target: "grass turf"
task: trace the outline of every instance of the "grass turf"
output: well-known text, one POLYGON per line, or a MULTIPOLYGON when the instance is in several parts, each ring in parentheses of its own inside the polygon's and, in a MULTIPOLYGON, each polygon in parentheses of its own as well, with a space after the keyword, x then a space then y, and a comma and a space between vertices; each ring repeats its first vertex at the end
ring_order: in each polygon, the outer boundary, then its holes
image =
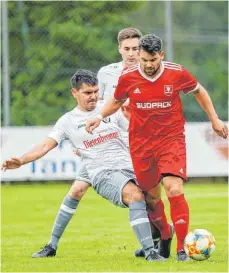
MULTIPOLYGON (((142 259, 133 257, 134 250, 139 247, 138 243, 128 221, 128 210, 116 207, 100 197, 90 188, 80 204, 60 242, 56 258, 32 259, 31 255, 41 247, 48 242, 54 220, 60 204, 70 187, 68 184, 59 184, 9 185, 3 185, 1 190, 2 194, 2 272, 121 272, 222 272, 228 272, 228 192, 226 184, 185 184, 185 192, 190 208, 190 230, 197 228, 203 228, 212 232, 216 239, 216 250, 208 260, 200 262, 192 261, 182 263, 176 262, 176 240, 175 235, 172 246, 172 257, 163 263, 149 263, 142 259)), ((163 196, 166 210, 169 221, 169 206, 167 198, 163 196)))

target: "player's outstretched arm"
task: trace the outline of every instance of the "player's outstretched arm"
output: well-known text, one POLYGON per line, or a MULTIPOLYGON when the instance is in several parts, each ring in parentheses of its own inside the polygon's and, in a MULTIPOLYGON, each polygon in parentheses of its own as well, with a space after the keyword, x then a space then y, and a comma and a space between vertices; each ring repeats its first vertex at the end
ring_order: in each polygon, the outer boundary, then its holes
POLYGON ((215 110, 211 99, 208 93, 204 88, 204 87, 200 85, 198 89, 194 92, 194 94, 200 106, 204 109, 208 116, 212 124, 212 127, 213 129, 217 134, 225 139, 228 137, 228 130, 227 126, 223 121, 219 119, 215 110))
POLYGON ((41 143, 36 146, 30 151, 19 158, 20 157, 13 157, 10 159, 4 161, 1 167, 1 170, 5 171, 8 169, 15 169, 20 167, 23 165, 36 160, 42 157, 43 156, 52 149, 56 147, 58 143, 53 139, 51 138, 45 138, 41 143))
POLYGON ((125 100, 120 101, 116 101, 114 98, 110 98, 105 104, 103 108, 101 109, 100 113, 97 117, 97 118, 93 120, 89 120, 85 128, 88 133, 92 134, 93 130, 99 126, 102 119, 113 114, 118 111, 118 110, 122 105, 125 101, 125 100))
POLYGON ((121 106, 121 110, 123 114, 127 119, 129 121, 130 121, 130 117, 131 115, 130 110, 130 106, 129 99, 121 106))

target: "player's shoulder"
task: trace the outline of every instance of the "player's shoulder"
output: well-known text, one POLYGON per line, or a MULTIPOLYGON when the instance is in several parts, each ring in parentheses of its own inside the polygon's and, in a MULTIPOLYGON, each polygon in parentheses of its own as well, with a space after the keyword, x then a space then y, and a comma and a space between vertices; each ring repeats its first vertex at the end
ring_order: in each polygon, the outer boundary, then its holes
POLYGON ((74 115, 75 108, 72 110, 67 112, 61 116, 58 120, 60 122, 64 122, 68 121, 71 116, 74 115))
POLYGON ((69 118, 69 112, 66 113, 59 117, 55 124, 59 126, 66 126, 64 125, 68 124, 69 118))
POLYGON ((121 78, 126 78, 130 77, 138 71, 139 65, 137 64, 135 65, 134 65, 130 67, 126 68, 122 71, 121 78))
POLYGON ((119 71, 123 69, 123 67, 122 62, 117 62, 119 63, 112 63, 102 67, 99 69, 98 74, 105 73, 105 74, 108 73, 116 71, 119 71))
POLYGON ((167 61, 163 61, 164 69, 174 71, 183 71, 184 68, 183 67, 181 64, 179 64, 172 62, 167 61))
POLYGON ((62 122, 71 122, 71 120, 73 120, 77 121, 77 119, 81 119, 84 114, 84 112, 83 112, 76 107, 74 108, 70 111, 66 112, 61 118, 62 122))

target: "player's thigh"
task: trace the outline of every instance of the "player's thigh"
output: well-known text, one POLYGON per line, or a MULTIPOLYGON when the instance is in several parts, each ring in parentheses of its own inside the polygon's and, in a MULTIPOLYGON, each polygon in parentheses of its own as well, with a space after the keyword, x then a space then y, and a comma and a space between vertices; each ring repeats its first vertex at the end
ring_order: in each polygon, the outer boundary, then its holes
POLYGON ((148 191, 153 188, 159 183, 160 179, 160 173, 156 160, 153 156, 152 156, 144 158, 145 157, 132 157, 132 161, 133 163, 134 169, 137 179, 139 186, 143 191, 148 191))
POLYGON ((126 204, 124 204, 123 199, 122 193, 124 188, 130 180, 131 180, 135 181, 135 177, 134 173, 123 172, 119 170, 106 170, 102 171, 98 174, 96 176, 92 181, 92 185, 96 192, 101 196, 109 201, 115 205, 122 207, 126 207, 126 204))
POLYGON ((157 154, 158 161, 157 159, 157 161, 161 176, 163 177, 164 174, 171 174, 175 176, 181 177, 182 179, 186 180, 186 146, 185 142, 183 138, 179 138, 176 140, 174 140, 169 143, 165 146, 162 146, 160 150, 157 154))
POLYGON ((70 189, 68 194, 73 198, 78 199, 76 200, 80 200, 83 197, 87 190, 91 185, 89 182, 81 181, 83 180, 78 180, 76 179, 73 183, 70 189))

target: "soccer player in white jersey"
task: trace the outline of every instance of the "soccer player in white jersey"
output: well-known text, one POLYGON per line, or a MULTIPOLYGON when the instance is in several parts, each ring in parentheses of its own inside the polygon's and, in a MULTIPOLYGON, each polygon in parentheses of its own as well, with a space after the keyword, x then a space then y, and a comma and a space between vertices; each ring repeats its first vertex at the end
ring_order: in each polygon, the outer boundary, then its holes
MULTIPOLYGON (((121 112, 106 119, 102 123, 101 127, 95 131, 93 135, 86 132, 84 128, 87 120, 96 117, 102 108, 102 105, 97 105, 98 95, 98 81, 96 75, 90 71, 80 69, 72 76, 72 94, 78 104, 73 110, 65 114, 59 119, 46 139, 36 146, 29 152, 20 157, 15 157, 3 162, 2 170, 13 169, 18 168, 23 165, 38 159, 57 146, 63 139, 68 139, 76 149, 80 151, 83 164, 81 172, 82 179, 83 179, 92 185, 96 192, 116 205, 129 208, 129 217, 130 223, 140 244, 141 244, 145 252, 145 257, 147 261, 162 261, 166 260, 154 250, 150 225, 146 209, 144 194, 137 185, 128 149, 122 139, 119 128, 128 129, 128 122, 121 112)), ((61 212, 55 222, 53 235, 63 228, 61 226, 66 224, 65 218, 71 217, 75 211, 79 201, 68 194, 64 200, 60 208, 61 212)), ((33 257, 40 257, 55 256, 56 251, 51 242, 41 250, 33 255, 33 257), (49 255, 46 254, 49 250, 49 255)))
POLYGON ((139 58, 138 54, 139 48, 139 41, 142 36, 141 32, 137 29, 133 28, 126 28, 119 31, 117 39, 118 41, 118 46, 119 52, 122 57, 122 61, 104 66, 99 70, 97 75, 99 82, 99 95, 100 99, 105 100, 113 96, 115 90, 120 76, 123 70, 124 69, 138 64, 138 60, 139 58))

